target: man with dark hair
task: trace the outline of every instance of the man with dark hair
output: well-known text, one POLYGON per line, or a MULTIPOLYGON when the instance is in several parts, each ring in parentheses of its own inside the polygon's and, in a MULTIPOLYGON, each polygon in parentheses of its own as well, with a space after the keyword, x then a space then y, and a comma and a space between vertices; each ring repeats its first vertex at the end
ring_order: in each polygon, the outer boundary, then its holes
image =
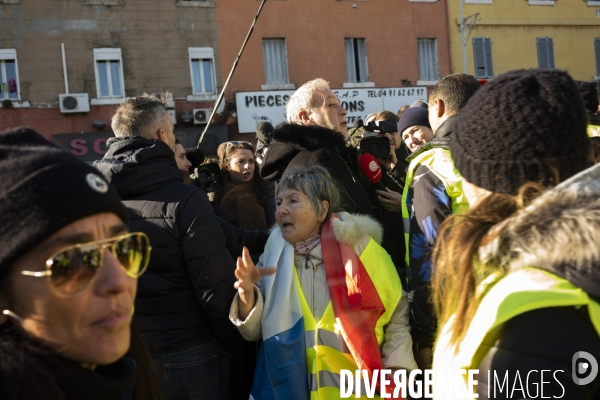
POLYGON ((227 399, 228 355, 224 352, 238 350, 242 340, 237 330, 228 320, 229 308, 235 294, 234 263, 225 245, 225 239, 213 212, 205 192, 195 186, 182 184, 182 175, 175 161, 175 139, 172 122, 162 102, 150 96, 140 96, 128 100, 119 107, 112 118, 112 127, 116 136, 107 142, 108 149, 103 159, 97 162, 96 166, 118 191, 131 216, 131 229, 144 232, 148 235, 153 248, 149 266, 143 279, 139 279, 136 303, 136 314, 145 338, 153 349, 166 398, 197 399, 227 399))
POLYGON ((462 192, 462 181, 453 164, 449 149, 451 136, 457 121, 459 111, 479 88, 480 84, 472 75, 454 74, 441 79, 431 91, 429 97, 429 123, 435 135, 432 141, 421 146, 407 159, 410 161, 402 198, 402 213, 404 224, 409 300, 411 304, 411 323, 415 357, 420 369, 430 368, 432 356, 431 351, 437 328, 437 322, 430 299, 431 256, 437 237, 439 225, 450 215, 462 212, 468 208, 468 203, 462 192))
POLYGON ((460 109, 464 107, 469 100, 482 85, 472 76, 464 74, 452 74, 438 81, 429 94, 429 121, 436 138, 448 136, 451 134, 456 122, 456 118, 459 113, 460 109))

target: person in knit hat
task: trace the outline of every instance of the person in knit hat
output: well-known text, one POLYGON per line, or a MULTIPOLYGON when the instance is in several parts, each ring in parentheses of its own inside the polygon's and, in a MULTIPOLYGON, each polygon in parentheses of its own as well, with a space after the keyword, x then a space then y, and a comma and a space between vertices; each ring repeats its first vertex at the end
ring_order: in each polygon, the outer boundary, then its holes
POLYGON ((587 117, 577 85, 565 71, 517 70, 498 76, 483 87, 462 110, 450 147, 455 167, 463 178, 462 187, 471 207, 466 213, 448 218, 441 228, 433 259, 435 266, 432 279, 433 297, 442 327, 435 348, 433 368, 448 370, 456 367, 479 370, 477 391, 480 399, 487 399, 494 381, 490 373, 514 383, 517 377, 528 376, 518 390, 530 397, 542 382, 544 396, 557 398, 586 399, 599 398, 600 382, 594 379, 596 372, 582 374, 581 363, 600 358, 600 268, 600 255, 596 247, 600 238, 600 166, 588 170, 590 146, 586 133, 587 117), (554 371, 543 381, 532 379, 532 371, 554 371))
MULTIPOLYGON (((136 369, 130 358, 124 357, 130 347, 130 325, 133 316, 138 277, 145 271, 150 254, 149 239, 141 232, 128 233, 129 216, 116 191, 97 170, 51 143, 31 129, 18 128, 0 133, 0 271, 0 398, 8 400, 19 399, 124 399, 133 391, 136 369)), ((138 364, 138 372, 151 370, 152 366, 138 364)))
POLYGON ((431 128, 428 117, 428 112, 426 108, 416 106, 407 108, 398 122, 398 132, 402 140, 410 151, 413 152, 417 150, 420 146, 433 140, 434 134, 431 128))
MULTIPOLYGON (((453 165, 449 147, 461 109, 481 85, 473 76, 462 74, 452 74, 440 80, 429 93, 429 106, 427 110, 415 107, 410 114, 403 116, 401 129, 414 150, 407 160, 410 164, 407 170, 406 181, 402 195, 401 206, 406 245, 406 256, 409 296, 411 304, 411 322, 415 356, 421 369, 427 369, 431 366, 433 341, 437 330, 437 322, 430 298, 431 254, 438 236, 438 227, 448 216, 465 211, 469 206, 462 192, 461 177, 453 165), (432 138, 429 133, 418 136, 415 125, 411 128, 403 128, 409 124, 425 124, 425 112, 428 112, 428 124, 436 135, 432 138)), ((425 102, 420 102, 419 107, 423 106, 425 102)))
POLYGON ((582 81, 575 81, 578 85, 580 93, 581 93, 588 117, 588 136, 592 137, 596 137, 600 136, 600 115, 598 115, 599 105, 597 88, 595 83, 582 81))
POLYGON ((527 182, 537 182, 547 187, 553 186, 589 166, 589 140, 578 133, 586 130, 587 120, 581 97, 573 81, 566 72, 555 71, 518 70, 499 76, 489 83, 463 108, 450 149, 455 166, 464 179, 463 188, 474 185, 488 192, 514 194, 527 182))

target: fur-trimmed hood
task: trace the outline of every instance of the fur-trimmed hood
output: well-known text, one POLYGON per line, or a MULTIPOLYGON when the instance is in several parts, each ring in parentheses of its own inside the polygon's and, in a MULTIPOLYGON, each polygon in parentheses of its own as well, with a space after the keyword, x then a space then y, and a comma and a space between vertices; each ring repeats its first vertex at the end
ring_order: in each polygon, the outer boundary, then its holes
POLYGON ((360 214, 352 214, 344 212, 340 212, 336 214, 340 218, 333 219, 332 223, 334 235, 338 241, 355 247, 361 244, 361 241, 367 236, 371 237, 376 243, 381 245, 383 237, 383 228, 376 220, 369 216, 360 214))
POLYGON ((304 150, 312 151, 325 148, 333 149, 340 147, 345 147, 345 140, 342 134, 333 130, 319 126, 313 125, 307 126, 295 124, 281 124, 274 130, 270 144, 272 146, 277 143, 291 145, 299 151, 304 150))
POLYGON ((306 126, 295 124, 280 124, 274 131, 272 138, 260 170, 261 178, 271 181, 280 179, 290 162, 301 152, 311 152, 324 149, 331 150, 337 152, 345 148, 345 140, 342 134, 333 130, 318 126, 306 126))
POLYGON ((543 194, 528 207, 507 221, 501 228, 498 236, 487 255, 490 261, 513 271, 525 267, 537 267, 561 276, 599 300, 600 298, 600 164, 582 172, 543 194))

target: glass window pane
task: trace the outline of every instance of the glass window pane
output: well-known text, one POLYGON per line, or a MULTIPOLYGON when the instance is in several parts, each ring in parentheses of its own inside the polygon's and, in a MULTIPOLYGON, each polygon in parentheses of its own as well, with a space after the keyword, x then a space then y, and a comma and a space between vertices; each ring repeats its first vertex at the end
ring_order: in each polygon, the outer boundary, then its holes
POLYGON ((103 97, 109 96, 108 79, 107 68, 106 61, 98 61, 97 63, 99 84, 100 90, 100 96, 103 97))
POLYGON ((193 60, 192 61, 192 74, 193 90, 193 94, 202 93, 201 83, 200 72, 200 66, 199 61, 201 60, 195 59, 193 60))
POLYGON ((111 74, 112 88, 112 95, 115 96, 123 96, 121 85, 119 62, 120 61, 110 61, 111 74))
POLYGON ((5 60, 6 72, 7 76, 6 78, 8 98, 13 99, 18 99, 18 92, 19 88, 17 86, 17 79, 15 61, 11 60, 5 60))
POLYGON ((209 60, 202 60, 203 68, 203 75, 204 79, 205 91, 207 93, 213 93, 212 71, 211 65, 211 61, 209 60))

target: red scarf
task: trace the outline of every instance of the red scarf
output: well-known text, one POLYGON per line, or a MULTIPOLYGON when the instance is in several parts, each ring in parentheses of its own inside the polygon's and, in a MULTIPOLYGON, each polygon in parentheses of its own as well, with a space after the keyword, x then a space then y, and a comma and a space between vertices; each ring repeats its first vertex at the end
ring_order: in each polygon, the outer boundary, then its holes
MULTIPOLYGON (((381 353, 375 331, 377 321, 386 312, 385 307, 372 281, 365 268, 352 246, 337 241, 333 232, 332 220, 339 217, 334 214, 324 223, 321 233, 322 250, 324 266, 334 313, 341 326, 342 335, 359 369, 368 371, 369 377, 372 378, 374 370, 383 368, 381 353)), ((393 393, 394 388, 393 381, 386 389, 387 393, 393 393)), ((377 384, 378 390, 380 380, 378 375, 377 384)))

